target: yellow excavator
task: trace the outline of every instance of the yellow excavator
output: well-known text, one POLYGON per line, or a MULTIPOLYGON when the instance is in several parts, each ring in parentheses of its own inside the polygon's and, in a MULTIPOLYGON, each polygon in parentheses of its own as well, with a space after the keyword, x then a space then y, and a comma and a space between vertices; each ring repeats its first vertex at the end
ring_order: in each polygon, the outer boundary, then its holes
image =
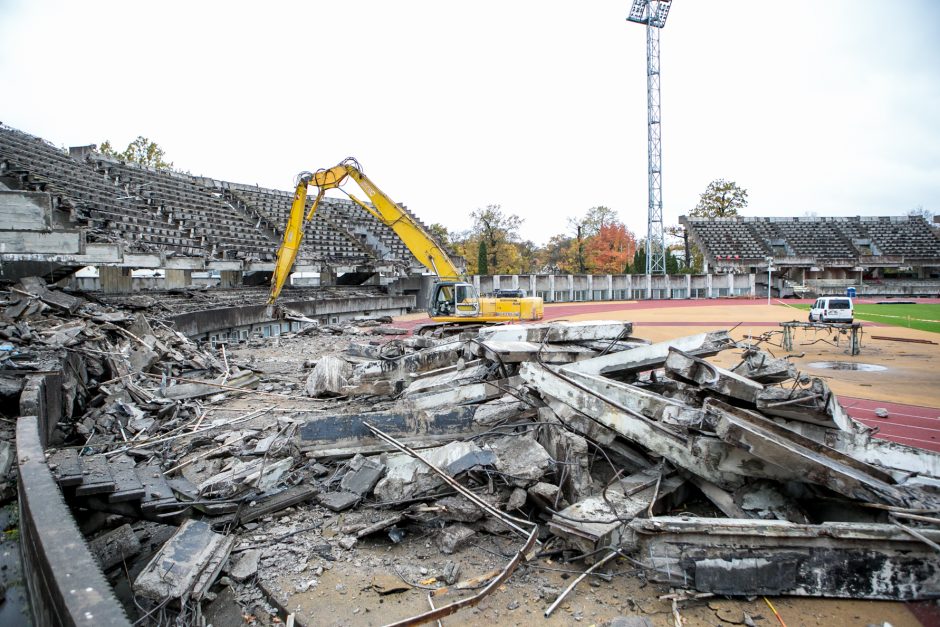
POLYGON ((466 281, 457 267, 433 237, 416 221, 367 178, 356 160, 348 158, 336 166, 313 173, 303 172, 298 177, 295 193, 282 244, 279 248, 268 305, 274 305, 288 279, 300 247, 306 223, 312 219, 327 189, 339 189, 348 177, 354 180, 371 201, 371 205, 342 190, 355 203, 384 224, 390 227, 418 260, 437 277, 428 302, 427 313, 434 322, 442 325, 475 323, 480 324, 543 319, 543 299, 539 297, 527 297, 518 289, 493 297, 479 297, 473 285, 466 281), (310 209, 305 210, 309 185, 317 187, 317 195, 310 209))

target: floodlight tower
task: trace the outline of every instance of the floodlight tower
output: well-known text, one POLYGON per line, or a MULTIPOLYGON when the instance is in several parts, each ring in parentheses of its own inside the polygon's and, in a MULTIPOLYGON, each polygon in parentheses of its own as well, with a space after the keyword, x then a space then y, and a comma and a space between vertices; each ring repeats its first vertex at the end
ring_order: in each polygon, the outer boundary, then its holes
POLYGON ((661 123, 660 112, 660 54, 659 31, 664 25, 671 6, 671 0, 633 0, 633 4, 626 20, 646 25, 647 87, 648 97, 648 228, 646 266, 646 274, 666 274, 666 253, 662 206, 661 123))

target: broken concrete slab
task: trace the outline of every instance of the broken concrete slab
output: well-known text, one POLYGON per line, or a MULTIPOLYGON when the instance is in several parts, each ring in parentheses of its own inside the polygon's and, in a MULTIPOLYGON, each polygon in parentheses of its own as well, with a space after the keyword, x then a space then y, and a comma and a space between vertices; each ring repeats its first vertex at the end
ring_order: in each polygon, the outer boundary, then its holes
POLYGON ((758 383, 765 384, 772 384, 794 379, 798 376, 796 368, 790 361, 784 358, 776 358, 765 351, 753 347, 749 347, 744 350, 742 361, 730 370, 736 373, 740 374, 758 383))
POLYGON ((363 497, 369 494, 384 474, 387 467, 377 458, 367 458, 358 454, 349 461, 349 468, 340 483, 342 489, 363 497))
MULTIPOLYGON (((390 455, 386 461, 387 472, 374 489, 376 497, 383 501, 397 501, 428 493, 443 485, 443 480, 431 471, 425 463, 404 454, 390 455)), ((482 449, 474 443, 454 441, 443 446, 421 451, 422 458, 452 476, 478 466, 495 466, 498 460, 494 451, 482 449)))
POLYGON ((916 506, 917 499, 914 494, 898 488, 893 477, 879 469, 861 462, 779 425, 759 414, 731 406, 712 398, 706 401, 704 407, 706 412, 715 417, 716 432, 724 441, 742 448, 759 458, 797 473, 806 481, 822 485, 851 498, 906 507, 916 506))
POLYGON ((224 391, 219 386, 223 385, 229 388, 248 388, 258 383, 260 378, 249 372, 228 380, 221 376, 207 383, 179 383, 169 386, 162 390, 162 397, 173 400, 184 400, 214 395, 224 391))
POLYGON ((544 363, 553 364, 566 364, 580 360, 593 358, 597 352, 591 349, 572 344, 565 345, 553 344, 541 344, 533 342, 497 340, 485 340, 470 345, 470 350, 479 357, 485 357, 506 364, 519 363, 532 360, 539 359, 544 363))
POLYGON ((129 524, 124 524, 97 537, 89 542, 89 548, 101 566, 102 570, 107 570, 140 553, 142 547, 140 541, 129 524))
POLYGON ((391 380, 407 380, 409 376, 416 373, 425 372, 455 365, 462 356, 464 348, 462 342, 447 341, 435 346, 424 349, 411 354, 407 354, 398 359, 391 360, 381 359, 356 366, 350 383, 353 385, 378 379, 391 380))
POLYGON ((435 371, 413 379, 404 390, 403 396, 408 397, 422 393, 437 392, 448 390, 468 383, 479 382, 485 379, 491 370, 489 365, 480 363, 477 359, 474 364, 460 368, 456 366, 435 371))
POLYGON ((553 468, 553 460, 549 453, 533 438, 528 436, 506 436, 500 438, 496 438, 486 443, 484 448, 493 451, 496 455, 496 468, 510 483, 519 487, 525 487, 542 478, 547 472, 553 468))
POLYGON ((327 355, 318 360, 315 367, 308 376, 305 383, 305 391, 308 396, 315 397, 342 396, 344 392, 344 387, 348 385, 348 380, 352 376, 353 366, 340 357, 327 355))
POLYGON ((560 487, 551 483, 543 482, 538 482, 527 489, 527 497, 532 501, 541 509, 549 509, 560 510, 568 507, 568 503, 561 495, 560 487))
POLYGON ((591 495, 594 490, 590 469, 590 458, 588 454, 588 442, 584 437, 565 428, 553 411, 549 408, 539 408, 539 421, 546 423, 545 427, 539 430, 539 441, 553 459, 558 461, 563 469, 558 479, 558 487, 569 502, 576 502, 591 495))
POLYGON ((239 510, 239 523, 245 524, 257 519, 277 512, 288 507, 308 501, 317 495, 318 491, 317 487, 310 485, 297 485, 286 489, 264 499, 248 503, 239 510))
POLYGON ((339 512, 348 509, 356 504, 361 500, 360 496, 351 492, 342 491, 340 492, 335 492, 321 493, 317 495, 317 501, 322 505, 335 512, 339 512))
POLYGON ((440 515, 442 519, 449 521, 462 522, 469 523, 478 521, 483 517, 484 513, 482 509, 463 496, 459 495, 453 495, 436 500, 436 506, 443 509, 440 515))
POLYGON ((445 554, 451 554, 469 542, 469 541, 476 533, 473 529, 461 524, 455 524, 444 528, 441 532, 438 538, 438 542, 441 552, 445 554))
POLYGON ((229 571, 229 575, 234 581, 243 582, 255 576, 258 571, 261 554, 261 549, 249 549, 240 553, 229 571))
POLYGON ((303 451, 313 454, 320 458, 345 458, 358 454, 368 454, 390 450, 394 448, 374 437, 362 423, 367 422, 411 445, 423 448, 439 443, 469 436, 487 430, 488 424, 478 424, 475 418, 478 406, 458 406, 418 412, 400 404, 395 412, 325 415, 321 413, 297 413, 297 419, 304 421, 299 430, 300 444, 303 451))
POLYGON ((670 347, 675 347, 689 354, 700 357, 710 356, 733 346, 734 342, 726 330, 707 332, 649 345, 636 347, 632 350, 609 354, 581 361, 567 367, 571 370, 585 374, 617 377, 661 367, 667 359, 670 347))
MULTIPOLYGON (((622 546, 647 565, 676 582, 703 592, 740 596, 761 595, 783 595, 902 600, 928 599, 940 596, 940 566, 934 549, 891 524, 830 522, 820 525, 804 525, 772 520, 671 517, 659 517, 651 519, 637 518, 630 522, 622 546)), ((940 529, 920 529, 921 533, 933 542, 940 542, 940 529)))
POLYGON ((671 346, 665 364, 666 372, 678 378, 695 383, 702 387, 720 394, 752 404, 756 403, 759 396, 764 390, 764 386, 747 378, 679 350, 671 346))
POLYGON ((138 477, 135 470, 136 464, 129 456, 122 454, 112 457, 109 461, 110 470, 115 483, 115 490, 108 495, 108 501, 113 502, 118 502, 138 500, 144 496, 145 492, 144 486, 138 477))
POLYGON ((191 598, 197 600, 203 597, 223 567, 236 538, 215 533, 205 521, 187 520, 163 546, 136 578, 133 585, 135 594, 155 602, 161 602, 168 598, 184 600, 191 598))
POLYGON ((417 394, 410 397, 403 402, 403 407, 407 410, 415 411, 420 410, 432 410, 451 407, 458 405, 482 403, 502 397, 507 389, 512 389, 518 385, 518 380, 514 378, 478 383, 465 384, 455 389, 449 389, 441 391, 417 394))
MULTIPOLYGON (((696 446, 699 437, 679 431, 649 418, 606 397, 606 393, 616 389, 621 384, 602 377, 580 373, 576 381, 565 374, 556 373, 536 364, 526 363, 520 368, 520 376, 543 393, 555 398, 585 414, 629 440, 658 455, 664 457, 677 466, 704 477, 723 487, 738 487, 745 479, 740 475, 720 469, 720 458, 702 458, 696 446)), ((620 390, 632 396, 634 390, 620 390)))
POLYGON ((478 337, 484 341, 551 343, 584 341, 591 340, 614 340, 631 335, 633 327, 632 322, 596 320, 598 321, 565 321, 520 325, 486 327, 479 330, 478 337))
POLYGON ((620 545, 626 523, 650 509, 652 499, 656 499, 652 509, 657 509, 657 504, 667 499, 683 485, 684 480, 676 474, 663 477, 660 472, 650 469, 631 475, 612 485, 602 494, 586 498, 553 515, 548 524, 549 529, 553 534, 566 540, 569 545, 585 553, 594 553, 601 548, 620 545))

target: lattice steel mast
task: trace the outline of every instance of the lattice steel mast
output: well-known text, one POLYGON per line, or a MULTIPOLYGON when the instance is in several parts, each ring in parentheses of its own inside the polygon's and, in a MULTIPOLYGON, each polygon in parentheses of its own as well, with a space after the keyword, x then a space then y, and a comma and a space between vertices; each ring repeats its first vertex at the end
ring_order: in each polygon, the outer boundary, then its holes
POLYGON ((671 5, 671 0, 634 0, 627 20, 646 25, 647 89, 648 103, 648 225, 646 267, 646 274, 666 274, 666 253, 662 203, 662 160, 661 137, 660 88, 660 54, 659 31, 664 25, 671 5))

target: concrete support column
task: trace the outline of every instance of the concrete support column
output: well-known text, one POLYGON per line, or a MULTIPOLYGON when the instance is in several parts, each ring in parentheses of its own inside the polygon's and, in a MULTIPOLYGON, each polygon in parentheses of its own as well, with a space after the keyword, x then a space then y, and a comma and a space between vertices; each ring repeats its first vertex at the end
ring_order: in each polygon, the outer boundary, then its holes
POLYGON ((513 290, 519 289, 519 276, 517 275, 512 275, 511 278, 511 285, 513 290))
POLYGON ((319 284, 321 287, 326 286, 335 286, 337 277, 334 268, 327 266, 322 266, 320 270, 319 284))
POLYGON ((537 296, 537 275, 531 274, 533 275, 528 275, 529 284, 528 293, 529 296, 537 296))
POLYGON ((613 277, 609 273, 606 277, 606 300, 613 300, 613 277))
POLYGON ((634 298, 633 291, 633 284, 632 280, 634 275, 630 275, 626 275, 626 288, 625 286, 626 292, 625 297, 632 300, 634 298))
POLYGON ((475 290, 478 295, 480 292, 480 275, 473 275, 472 279, 471 280, 475 290))
POLYGON ((728 287, 729 291, 728 295, 733 297, 734 293, 734 276, 735 276, 733 272, 732 272, 728 274, 728 287))
POLYGON ((757 295, 756 290, 756 275, 753 273, 749 273, 749 289, 751 298, 756 298, 757 295))
POLYGON ((220 288, 232 288, 240 286, 242 283, 243 272, 236 270, 222 270, 220 273, 220 288))
POLYGON ((646 281, 646 294, 645 298, 648 300, 652 299, 652 275, 650 274, 645 275, 646 281))
POLYGON ((574 292, 574 275, 570 274, 567 277, 567 301, 573 301, 574 299, 573 290, 574 292))
POLYGON ((691 274, 686 274, 686 298, 691 300, 692 296, 691 292, 692 288, 691 274))
POLYGON ((501 289, 500 279, 500 275, 492 275, 492 288, 494 292, 500 289, 501 289))
POLYGON ((587 275, 586 280, 587 278, 587 296, 585 300, 594 301, 593 292, 593 275, 587 275))
POLYGON ((101 290, 105 293, 116 294, 133 292, 133 287, 132 268, 120 267, 103 266, 98 268, 101 290))
POLYGON ((169 269, 165 269, 165 288, 168 289, 181 288, 190 286, 192 282, 191 278, 192 270, 169 269))
POLYGON ((555 275, 549 275, 549 298, 550 302, 556 302, 555 293, 555 275))
POLYGON ((710 299, 713 295, 712 291, 713 287, 712 288, 713 282, 713 275, 709 273, 705 274, 706 282, 706 297, 710 299))

